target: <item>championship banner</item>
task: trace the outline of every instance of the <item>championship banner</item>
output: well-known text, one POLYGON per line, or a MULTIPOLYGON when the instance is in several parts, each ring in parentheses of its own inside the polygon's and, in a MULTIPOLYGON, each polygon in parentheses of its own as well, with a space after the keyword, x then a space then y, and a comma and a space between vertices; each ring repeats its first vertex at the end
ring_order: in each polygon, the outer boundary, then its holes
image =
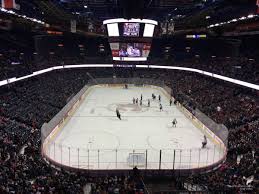
POLYGON ((20 9, 20 5, 18 4, 16 4, 15 0, 4 0, 0 1, 3 2, 1 4, 2 8, 9 9, 15 9, 19 10, 20 9))
POLYGON ((10 30, 12 27, 12 21, 10 20, 0 19, 0 29, 5 30, 10 30))
POLYGON ((77 29, 76 30, 77 26, 76 20, 71 20, 71 31, 72 33, 76 33, 77 29))

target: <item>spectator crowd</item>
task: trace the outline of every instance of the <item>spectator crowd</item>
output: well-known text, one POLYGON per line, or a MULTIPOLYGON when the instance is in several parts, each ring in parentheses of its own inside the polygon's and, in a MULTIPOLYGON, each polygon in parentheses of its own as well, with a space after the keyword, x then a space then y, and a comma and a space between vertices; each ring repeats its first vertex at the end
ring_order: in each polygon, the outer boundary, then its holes
POLYGON ((218 171, 205 174, 194 175, 188 178, 187 180, 193 183, 206 185, 206 188, 212 191, 225 189, 239 189, 243 186, 246 188, 258 188, 258 176, 259 152, 258 148, 259 112, 259 103, 258 92, 243 88, 227 83, 197 74, 191 73, 168 71, 161 72, 159 73, 150 71, 149 74, 140 73, 139 76, 149 78, 161 79, 162 76, 166 83, 166 84, 172 88, 173 94, 181 104, 190 104, 194 107, 199 109, 215 121, 224 124, 229 129, 228 148, 228 153, 226 162, 218 171), (245 187, 250 185, 251 187, 245 187))
POLYGON ((143 185, 136 184, 136 180, 131 176, 125 175, 109 176, 94 178, 83 172, 69 172, 64 169, 51 166, 41 156, 41 145, 40 128, 44 122, 48 122, 54 115, 58 113, 71 97, 77 93, 89 81, 88 72, 95 78, 102 77, 133 77, 148 78, 164 80, 167 85, 172 88, 173 96, 182 104, 188 103, 198 108, 216 122, 226 125, 229 130, 228 149, 227 159, 220 169, 208 173, 190 176, 181 181, 201 185, 209 191, 222 190, 228 190, 235 191, 245 189, 255 190, 258 186, 258 153, 259 103, 258 92, 208 77, 192 73, 162 70, 120 69, 103 68, 98 70, 94 69, 58 70, 2 87, 0 94, 0 193, 83 193, 86 184, 91 182, 92 193, 130 193, 143 192, 143 185))

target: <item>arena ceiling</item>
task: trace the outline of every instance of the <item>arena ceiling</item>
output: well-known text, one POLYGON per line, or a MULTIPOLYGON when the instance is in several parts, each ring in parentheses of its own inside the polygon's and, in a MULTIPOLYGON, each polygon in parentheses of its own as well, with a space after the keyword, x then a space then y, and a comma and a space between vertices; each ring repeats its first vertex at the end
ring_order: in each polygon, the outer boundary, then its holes
POLYGON ((28 12, 37 10, 41 14, 43 18, 50 21, 65 20, 75 18, 80 21, 83 21, 87 19, 102 20, 106 19, 119 17, 130 18, 144 18, 142 17, 153 19, 162 20, 170 15, 171 16, 181 15, 185 16, 187 15, 189 16, 200 11, 201 10, 220 2, 224 2, 224 0, 17 0, 15 1, 21 5, 21 10, 25 9, 28 15, 28 12))
POLYGON ((53 2, 61 9, 66 11, 67 13, 79 16, 80 17, 92 17, 100 20, 118 17, 131 18, 147 18, 161 20, 169 15, 174 16, 180 15, 185 16, 192 16, 202 11, 219 6, 234 6, 242 4, 242 5, 251 3, 255 6, 255 0, 57 0, 48 2, 53 2))
MULTIPOLYGON (((255 9, 255 0, 15 0, 19 4, 21 8, 18 12, 44 21, 50 24, 50 25, 69 26, 71 20, 77 20, 77 24, 82 28, 90 21, 101 22, 106 19, 122 17, 127 18, 145 18, 154 19, 160 22, 168 21, 172 20, 180 28, 186 28, 194 26, 206 26, 218 19, 212 15, 217 15, 217 12, 228 6, 229 7, 241 6, 245 10, 246 5, 252 5, 255 9), (207 16, 215 20, 212 21, 206 19, 207 16)), ((223 13, 224 17, 228 14, 223 13)), ((233 16, 229 16, 230 19, 233 16)))
POLYGON ((203 8, 206 6, 223 0, 59 0, 60 7, 73 14, 77 14, 81 16, 94 17, 101 20, 111 18, 117 17, 132 18, 143 18, 143 17, 161 20, 169 14, 192 14, 193 12, 203 8))

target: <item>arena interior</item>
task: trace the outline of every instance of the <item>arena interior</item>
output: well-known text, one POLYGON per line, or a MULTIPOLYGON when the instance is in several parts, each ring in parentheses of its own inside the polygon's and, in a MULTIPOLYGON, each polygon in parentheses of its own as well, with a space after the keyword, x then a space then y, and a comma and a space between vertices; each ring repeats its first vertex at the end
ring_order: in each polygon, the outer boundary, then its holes
POLYGON ((259 193, 259 35, 259 0, 46 0, 1 0, 0 15, 0 193, 29 194, 157 194, 192 193, 259 193))

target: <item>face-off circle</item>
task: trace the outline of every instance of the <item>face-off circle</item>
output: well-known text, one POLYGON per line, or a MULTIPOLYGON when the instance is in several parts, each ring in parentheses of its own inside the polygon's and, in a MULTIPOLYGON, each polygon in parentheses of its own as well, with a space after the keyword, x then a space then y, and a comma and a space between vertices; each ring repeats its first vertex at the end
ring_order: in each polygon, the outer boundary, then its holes
POLYGON ((115 103, 117 104, 113 103, 115 104, 109 104, 107 107, 108 110, 114 112, 117 108, 120 112, 124 113, 122 112, 146 112, 148 111, 148 107, 147 107, 143 105, 131 104, 127 103, 129 104, 115 103))

